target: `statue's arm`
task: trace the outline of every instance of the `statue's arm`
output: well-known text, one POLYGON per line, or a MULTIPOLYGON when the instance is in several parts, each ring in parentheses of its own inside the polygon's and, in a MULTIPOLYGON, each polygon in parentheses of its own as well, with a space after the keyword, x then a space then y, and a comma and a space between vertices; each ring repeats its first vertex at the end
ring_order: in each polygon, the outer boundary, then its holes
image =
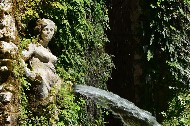
POLYGON ((37 58, 42 62, 46 63, 50 62, 54 64, 55 62, 56 64, 57 59, 58 58, 54 55, 47 49, 40 45, 41 46, 36 46, 35 51, 34 53, 36 58, 37 58))
POLYGON ((23 57, 25 61, 32 57, 33 56, 37 58, 42 62, 47 63, 49 62, 54 63, 57 61, 57 57, 53 55, 50 51, 42 46, 43 45, 37 44, 29 44, 28 47, 28 49, 23 51, 22 52, 23 57))
POLYGON ((29 59, 29 57, 30 59, 33 54, 34 54, 35 50, 35 46, 36 48, 35 44, 29 44, 28 47, 27 51, 26 49, 22 51, 22 54, 25 61, 29 59))

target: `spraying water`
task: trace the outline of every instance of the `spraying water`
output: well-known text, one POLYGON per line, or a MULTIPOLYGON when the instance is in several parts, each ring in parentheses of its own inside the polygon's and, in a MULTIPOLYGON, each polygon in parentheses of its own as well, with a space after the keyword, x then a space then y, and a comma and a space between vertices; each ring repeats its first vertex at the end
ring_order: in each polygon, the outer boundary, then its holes
POLYGON ((122 121, 125 126, 161 126, 156 120, 156 118, 151 115, 152 114, 148 112, 139 108, 136 106, 131 102, 117 95, 107 91, 96 88, 91 86, 79 85, 75 85, 73 88, 74 92, 85 96, 90 98, 96 102, 96 103, 104 108, 111 110, 111 112, 115 115, 120 117, 122 121))

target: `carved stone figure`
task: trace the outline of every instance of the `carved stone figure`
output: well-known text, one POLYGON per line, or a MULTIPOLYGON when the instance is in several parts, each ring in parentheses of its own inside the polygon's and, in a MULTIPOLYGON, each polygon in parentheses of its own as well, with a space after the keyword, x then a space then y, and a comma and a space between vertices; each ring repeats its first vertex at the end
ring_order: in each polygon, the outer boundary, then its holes
MULTIPOLYGON (((56 31, 56 27, 54 22, 48 19, 41 19, 37 21, 36 31, 38 29, 40 34, 39 35, 39 44, 29 44, 27 49, 22 51, 23 59, 21 61, 25 71, 25 76, 30 80, 33 89, 36 89, 34 93, 36 99, 33 101, 41 101, 50 102, 53 100, 54 96, 50 96, 51 91, 57 92, 60 88, 62 81, 56 73, 54 66, 58 58, 52 54, 49 49, 46 48, 49 42, 52 38, 55 31, 56 31)), ((1 82, 0 89, 0 93, 1 103, 5 104, 6 108, 5 112, 9 112, 16 113, 19 107, 13 104, 18 102, 18 99, 14 90, 18 88, 15 85, 15 83, 12 79, 8 79, 13 71, 12 66, 13 68, 13 62, 17 60, 15 56, 18 54, 18 47, 14 44, 16 35, 16 30, 14 18, 10 15, 4 14, 3 12, 3 20, 0 20, 0 39, 4 41, 0 41, 0 84, 1 82), (14 110, 9 110, 10 108, 14 108, 14 110)), ((13 124, 18 117, 14 114, 8 114, 8 115, 0 113, 0 125, 5 122, 11 125, 17 125, 13 124)), ((7 11, 2 9, 1 6, 5 6, 9 9, 9 0, 7 4, 0 2, 0 11, 7 11)))
POLYGON ((45 48, 40 44, 30 44, 29 43, 28 48, 29 49, 25 50, 22 51, 23 57, 25 61, 32 57, 32 56, 37 58, 40 59, 41 62, 48 63, 46 62, 56 63, 57 59, 57 57, 52 54, 49 50, 45 48))
MULTIPOLYGON (((41 44, 29 44, 27 49, 22 51, 23 58, 22 62, 25 70, 25 74, 31 81, 34 85, 34 88, 36 88, 38 93, 39 98, 44 98, 48 97, 49 93, 53 87, 59 88, 61 84, 61 80, 56 73, 54 66, 57 60, 57 57, 52 54, 46 47, 53 36, 56 27, 52 20, 47 19, 43 19, 37 21, 38 26, 42 27, 41 38, 41 44), (29 62, 29 64, 28 65, 24 62, 29 62), (36 81, 38 84, 35 85, 36 81)), ((0 70, 0 72, 11 71, 9 67, 10 62, 12 62, 13 56, 18 52, 18 48, 14 43, 10 42, 1 41, 0 44, 0 51, 3 56, 4 59, 0 60, 1 65, 0 70)), ((6 23, 4 24, 8 24, 10 23, 6 23)))
POLYGON ((57 74, 56 73, 54 66, 57 60, 57 57, 55 56, 46 48, 53 35, 55 31, 56 27, 54 22, 48 19, 39 19, 37 22, 37 24, 36 29, 41 30, 40 35, 40 44, 29 44, 27 50, 23 50, 22 52, 24 61, 23 61, 26 76, 30 79, 33 84, 33 88, 36 89, 37 93, 37 98, 41 98, 43 99, 48 97, 52 89, 54 89, 54 87, 57 89, 59 89, 61 84, 61 80, 57 74), (25 62, 25 61, 29 61, 28 66, 27 65, 25 62))
POLYGON ((39 92, 38 96, 40 97, 38 98, 46 98, 53 87, 58 88, 60 88, 61 83, 61 79, 59 77, 55 72, 56 72, 54 66, 51 62, 45 63, 41 62, 38 58, 34 58, 34 56, 30 61, 30 65, 32 69, 32 72, 37 75, 35 77, 39 76, 40 78, 41 79, 37 78, 40 83, 41 84, 37 85, 37 91, 39 92))
POLYGON ((52 38, 54 34, 57 29, 57 28, 54 22, 48 19, 41 19, 37 20, 37 27, 36 25, 35 30, 40 34, 39 38, 40 36, 39 40, 40 38, 39 42, 42 46, 47 47, 49 42, 52 38))
POLYGON ((57 75, 54 67, 54 63, 57 61, 57 57, 52 54, 49 50, 40 45, 33 44, 29 44, 29 50, 24 50, 23 53, 24 58, 27 59, 32 56, 32 57, 29 61, 29 67, 25 66, 25 73, 28 78, 32 81, 33 81, 34 86, 37 90, 39 98, 46 98, 53 87, 54 87, 57 89, 59 89, 61 84, 61 80, 58 75, 57 75))

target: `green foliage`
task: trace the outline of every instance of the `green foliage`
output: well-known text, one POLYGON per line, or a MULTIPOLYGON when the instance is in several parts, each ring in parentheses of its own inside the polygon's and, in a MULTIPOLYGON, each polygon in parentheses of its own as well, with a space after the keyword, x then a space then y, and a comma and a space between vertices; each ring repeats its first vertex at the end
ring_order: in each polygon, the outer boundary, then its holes
POLYGON ((163 123, 163 125, 168 126, 189 126, 190 122, 190 96, 189 92, 185 92, 178 94, 178 96, 173 99, 170 103, 169 108, 167 112, 163 112, 162 114, 164 115, 165 119, 163 123))
MULTIPOLYGON (((151 41, 147 41, 148 53, 149 56, 151 51, 153 56, 151 60, 150 61, 151 64, 156 64, 158 65, 152 68, 150 68, 156 70, 154 71, 159 71, 162 67, 167 69, 170 72, 165 74, 172 74, 175 80, 179 81, 179 84, 180 85, 174 85, 177 86, 183 86, 180 84, 187 85, 189 77, 189 71, 188 67, 189 57, 189 52, 188 48, 189 42, 188 32, 189 27, 188 22, 189 22, 188 17, 184 11, 183 6, 185 9, 186 5, 181 5, 184 3, 180 2, 174 1, 156 0, 158 1, 152 2, 150 12, 151 10, 150 17, 150 25, 146 30, 146 39, 151 41), (172 64, 178 64, 176 65, 170 65, 172 64), (181 79, 184 81, 180 81, 181 79)), ((171 82, 170 86, 174 86, 171 82)), ((163 77, 168 75, 163 75, 163 77)))
POLYGON ((30 92, 30 84, 27 80, 22 77, 21 100, 23 113, 21 117, 23 124, 40 125, 49 125, 51 118, 50 114, 52 111, 52 106, 56 106, 59 111, 58 119, 54 119, 57 125, 63 126, 72 125, 103 125, 103 120, 101 116, 96 120, 92 122, 87 121, 85 106, 85 101, 77 98, 71 93, 69 88, 71 86, 70 82, 74 84, 86 84, 91 85, 102 88, 106 88, 105 83, 110 75, 113 65, 111 59, 109 55, 105 53, 104 48, 105 43, 108 42, 107 38, 104 32, 104 30, 108 28, 108 19, 107 10, 105 4, 103 0, 34 0, 17 0, 17 6, 16 17, 18 25, 18 29, 20 32, 21 44, 19 45, 21 49, 25 48, 28 43, 35 43, 37 39, 33 30, 35 25, 36 20, 40 18, 47 18, 53 20, 57 26, 57 32, 53 39, 49 44, 49 47, 53 54, 55 54, 59 59, 57 65, 57 70, 60 76, 64 79, 64 83, 62 88, 60 92, 57 96, 56 102, 49 104, 42 109, 39 109, 39 113, 35 113, 31 108, 30 104, 28 100, 27 92, 30 92))
MULTIPOLYGON (((148 60, 147 62, 148 66, 147 73, 148 78, 146 83, 153 89, 159 87, 164 87, 167 91, 169 95, 165 96, 169 99, 171 99, 170 103, 168 103, 169 107, 168 111, 164 113, 165 121, 164 125, 176 125, 185 126, 190 124, 189 121, 189 95, 187 95, 189 91, 189 80, 190 76, 189 61, 189 55, 190 57, 189 48, 190 41, 189 34, 190 23, 188 10, 189 8, 189 0, 183 1, 169 0, 157 0, 155 1, 150 1, 144 4, 147 8, 149 5, 149 10, 144 13, 146 20, 143 29, 145 41, 144 45, 147 49, 147 56, 148 60)), ((155 91, 153 90, 152 93, 154 98, 155 91)), ((154 109, 159 109, 158 107, 154 109)))
MULTIPOLYGON (((70 125, 77 125, 84 124, 81 122, 85 121, 84 122, 86 121, 83 119, 81 119, 86 117, 81 117, 83 118, 79 117, 84 114, 82 113, 85 112, 80 109, 82 109, 81 107, 85 105, 85 101, 81 99, 79 101, 75 102, 75 98, 74 94, 73 94, 67 91, 70 89, 67 89, 72 87, 68 87, 64 86, 64 88, 62 88, 60 92, 57 100, 57 104, 59 105, 60 109, 59 120, 60 120, 59 124, 61 124, 65 126, 70 125)), ((68 82, 66 83, 71 83, 69 82, 68 82)))

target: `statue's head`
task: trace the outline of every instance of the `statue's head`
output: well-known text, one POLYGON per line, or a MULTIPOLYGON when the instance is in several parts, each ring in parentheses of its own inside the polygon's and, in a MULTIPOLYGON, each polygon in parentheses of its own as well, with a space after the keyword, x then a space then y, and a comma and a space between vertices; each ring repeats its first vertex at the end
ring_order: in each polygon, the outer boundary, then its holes
POLYGON ((54 22, 49 19, 38 19, 37 22, 37 27, 36 25, 35 30, 37 30, 39 32, 40 36, 40 40, 39 42, 42 46, 47 47, 49 42, 52 38, 54 34, 55 33, 57 28, 54 22))

